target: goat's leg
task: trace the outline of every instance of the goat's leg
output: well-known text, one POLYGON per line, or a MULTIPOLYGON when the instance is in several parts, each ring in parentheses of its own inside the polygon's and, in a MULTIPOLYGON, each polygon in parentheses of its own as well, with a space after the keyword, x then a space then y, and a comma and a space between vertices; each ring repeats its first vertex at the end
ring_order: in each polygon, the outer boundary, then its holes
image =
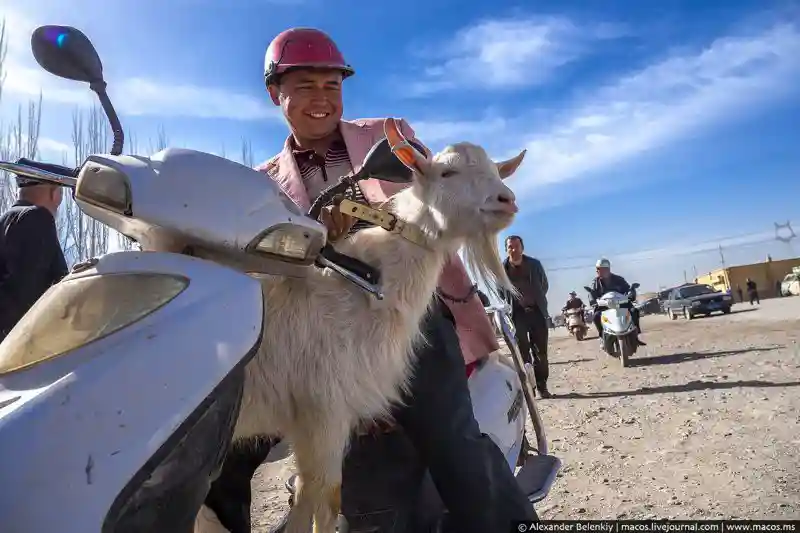
POLYGON ((313 516, 313 533, 334 533, 341 506, 341 492, 342 464, 351 426, 339 418, 338 427, 322 425, 315 427, 311 425, 305 435, 293 434, 293 445, 300 484, 295 493, 295 502, 287 523, 286 533, 308 533, 311 519, 313 516))

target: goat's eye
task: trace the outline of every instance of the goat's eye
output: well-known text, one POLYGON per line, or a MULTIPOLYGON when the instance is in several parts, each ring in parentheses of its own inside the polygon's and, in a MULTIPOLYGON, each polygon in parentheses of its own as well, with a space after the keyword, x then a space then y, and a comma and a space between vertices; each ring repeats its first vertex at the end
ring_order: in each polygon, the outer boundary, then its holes
POLYGON ((457 171, 453 169, 447 169, 442 172, 441 177, 446 178, 451 177, 457 174, 457 171))

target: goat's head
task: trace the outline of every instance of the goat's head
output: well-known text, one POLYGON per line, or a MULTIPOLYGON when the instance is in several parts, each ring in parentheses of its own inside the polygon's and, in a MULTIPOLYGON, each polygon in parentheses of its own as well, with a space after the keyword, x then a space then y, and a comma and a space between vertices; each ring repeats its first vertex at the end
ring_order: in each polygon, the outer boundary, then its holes
MULTIPOLYGON (((525 155, 525 150, 512 159, 498 163, 491 160, 483 148, 467 142, 457 143, 430 157, 414 148, 403 136, 394 119, 386 119, 385 133, 394 153, 414 174, 414 182, 411 192, 415 200, 425 205, 436 231, 445 239, 451 239, 463 243, 468 263, 487 281, 510 287, 499 257, 497 243, 497 234, 512 223, 518 210, 513 192, 503 181, 517 170, 525 155)), ((413 201, 408 196, 405 201, 413 201)))

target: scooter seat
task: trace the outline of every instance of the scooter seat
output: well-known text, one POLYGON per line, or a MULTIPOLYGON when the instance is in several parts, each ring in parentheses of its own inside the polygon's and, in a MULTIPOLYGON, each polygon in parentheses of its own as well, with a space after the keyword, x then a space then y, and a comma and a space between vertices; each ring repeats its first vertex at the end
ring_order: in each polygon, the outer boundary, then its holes
POLYGON ((530 502, 535 503, 544 499, 549 492, 561 466, 561 461, 556 457, 549 455, 540 455, 532 453, 527 456, 521 468, 517 471, 516 478, 518 483, 530 502))

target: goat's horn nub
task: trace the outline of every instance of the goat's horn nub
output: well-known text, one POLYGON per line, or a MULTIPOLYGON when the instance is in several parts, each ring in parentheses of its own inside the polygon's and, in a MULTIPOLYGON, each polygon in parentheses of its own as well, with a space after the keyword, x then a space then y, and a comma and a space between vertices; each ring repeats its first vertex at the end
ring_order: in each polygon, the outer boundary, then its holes
POLYGON ((408 142, 401 132, 396 119, 392 118, 386 118, 384 125, 384 134, 388 141, 392 151, 398 159, 411 169, 417 168, 414 152, 415 148, 408 142))

